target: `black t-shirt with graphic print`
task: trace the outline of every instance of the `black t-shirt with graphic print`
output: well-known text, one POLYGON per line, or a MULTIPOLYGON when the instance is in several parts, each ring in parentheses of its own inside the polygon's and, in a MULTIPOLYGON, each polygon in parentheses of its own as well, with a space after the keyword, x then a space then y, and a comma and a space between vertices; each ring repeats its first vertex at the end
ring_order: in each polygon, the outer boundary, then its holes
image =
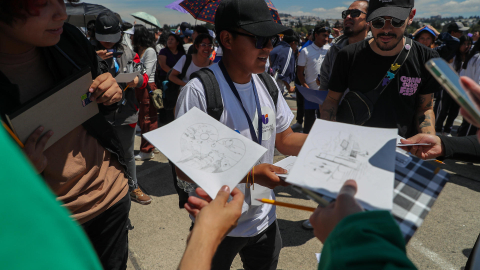
MULTIPOLYGON (((407 59, 375 104, 371 119, 366 122, 364 126, 390 128, 399 128, 399 135, 407 138, 418 133, 415 119, 417 99, 418 95, 430 94, 438 91, 442 88, 426 69, 425 64, 429 59, 439 57, 437 52, 419 43, 414 41, 407 59)), ((367 39, 347 46, 340 50, 335 61, 329 85, 329 90, 343 92, 348 89, 365 93, 375 89, 395 60, 397 56, 380 56, 372 50, 367 39)))

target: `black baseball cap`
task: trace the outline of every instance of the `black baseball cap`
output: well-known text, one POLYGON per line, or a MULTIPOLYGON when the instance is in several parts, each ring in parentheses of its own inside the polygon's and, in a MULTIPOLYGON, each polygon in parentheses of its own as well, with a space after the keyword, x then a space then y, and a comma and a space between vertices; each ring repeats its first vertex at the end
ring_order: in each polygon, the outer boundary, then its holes
POLYGON ((449 32, 453 31, 458 32, 465 31, 469 30, 469 28, 464 26, 463 23, 459 22, 453 22, 448 25, 447 30, 449 32))
POLYGON ((109 11, 104 11, 98 15, 96 20, 95 27, 95 37, 98 41, 105 42, 117 43, 121 38, 121 24, 117 16, 113 12, 109 11))
POLYGON ((381 17, 392 17, 403 20, 406 20, 414 6, 414 0, 370 0, 367 15, 366 21, 369 22, 376 18, 381 17))
POLYGON ((290 29, 274 22, 268 6, 264 0, 222 0, 217 8, 215 16, 215 26, 216 34, 219 35, 221 31, 239 28, 244 30, 256 36, 267 37, 276 35, 288 30, 290 29))

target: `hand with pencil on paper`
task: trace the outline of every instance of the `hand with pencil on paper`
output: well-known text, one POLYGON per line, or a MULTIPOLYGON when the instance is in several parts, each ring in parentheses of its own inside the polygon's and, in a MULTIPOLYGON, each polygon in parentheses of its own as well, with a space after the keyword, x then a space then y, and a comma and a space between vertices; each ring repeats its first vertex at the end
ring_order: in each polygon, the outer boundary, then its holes
POLYGON ((195 223, 192 231, 187 241, 187 246, 183 257, 178 269, 211 269, 211 261, 219 244, 230 231, 236 227, 238 219, 240 218, 244 197, 243 193, 236 187, 231 193, 229 187, 224 185, 219 191, 215 199, 213 201, 202 188, 196 188, 197 194, 204 199, 198 198, 194 196, 190 196, 187 203, 185 204, 185 208, 191 215, 195 217, 195 223), (230 195, 233 197, 231 201, 227 202, 230 195))

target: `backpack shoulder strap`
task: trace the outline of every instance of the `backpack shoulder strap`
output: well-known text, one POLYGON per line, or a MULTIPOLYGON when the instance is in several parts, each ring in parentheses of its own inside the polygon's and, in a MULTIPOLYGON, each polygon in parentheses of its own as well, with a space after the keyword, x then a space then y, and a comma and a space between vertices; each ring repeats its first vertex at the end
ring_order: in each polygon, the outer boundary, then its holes
POLYGON ((185 55, 186 56, 186 60, 184 66, 183 66, 181 74, 178 75, 179 79, 183 79, 184 78, 189 67, 192 61, 192 55, 187 55, 189 54, 185 55))
POLYGON ((198 78, 202 84, 204 88, 207 106, 207 114, 219 121, 221 116, 223 112, 223 103, 219 85, 217 80, 213 72, 208 68, 203 68, 196 72, 191 75, 191 79, 198 78))
POLYGON ((276 109, 278 98, 278 93, 279 91, 273 79, 268 73, 264 72, 265 73, 258 74, 258 75, 261 79, 265 85, 274 103, 275 109, 276 109))

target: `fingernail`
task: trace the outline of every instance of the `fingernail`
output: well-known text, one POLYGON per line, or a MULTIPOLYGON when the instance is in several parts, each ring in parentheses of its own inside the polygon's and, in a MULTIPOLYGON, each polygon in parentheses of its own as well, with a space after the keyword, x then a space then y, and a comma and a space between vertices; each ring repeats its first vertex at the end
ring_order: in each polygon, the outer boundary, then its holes
POLYGON ((221 190, 225 192, 226 192, 230 193, 230 189, 227 185, 223 185, 225 186, 222 186, 221 190))
POLYGON ((51 136, 55 133, 53 131, 49 131, 48 134, 50 136, 51 136))
POLYGON ((89 92, 93 93, 94 89, 93 88, 89 88, 89 92))
POLYGON ((44 128, 43 126, 39 128, 40 132, 43 132, 44 128))

